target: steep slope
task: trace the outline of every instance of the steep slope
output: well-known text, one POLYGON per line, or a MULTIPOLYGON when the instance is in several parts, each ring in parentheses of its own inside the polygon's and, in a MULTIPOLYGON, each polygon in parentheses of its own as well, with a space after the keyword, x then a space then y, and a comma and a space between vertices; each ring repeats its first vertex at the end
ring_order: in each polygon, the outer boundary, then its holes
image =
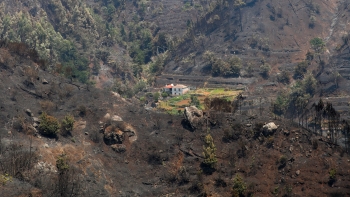
POLYGON ((312 38, 317 37, 325 38, 328 36, 338 4, 334 1, 301 1, 297 3, 288 1, 247 1, 244 7, 236 7, 232 1, 227 1, 222 4, 217 6, 213 12, 207 15, 198 22, 177 49, 173 52, 169 62, 165 68, 164 73, 203 75, 203 69, 207 64, 203 57, 204 52, 208 50, 213 52, 222 59, 226 59, 233 54, 242 59, 245 65, 251 63, 256 70, 260 66, 262 60, 271 64, 273 68, 292 69, 295 62, 303 61, 307 52, 310 48, 309 42, 312 38), (196 59, 195 63, 181 60, 191 57, 190 59, 196 59))
POLYGON ((0 192, 5 196, 123 196, 196 196, 200 195, 219 196, 229 196, 233 194, 238 183, 234 180, 238 177, 243 178, 239 184, 245 196, 255 195, 260 196, 280 195, 285 196, 325 196, 332 195, 345 196, 349 195, 349 156, 339 147, 322 137, 284 121, 275 121, 279 126, 275 132, 267 132, 262 129, 263 122, 270 122, 273 118, 269 112, 260 112, 251 108, 237 114, 211 111, 208 128, 205 122, 194 131, 186 129, 186 121, 180 116, 172 116, 139 108, 139 101, 122 99, 117 94, 65 79, 42 70, 43 65, 35 51, 29 49, 23 44, 1 42, 0 47, 0 110, 0 192), (62 120, 67 114, 71 114, 76 121, 73 130, 68 134, 60 131, 55 139, 42 134, 36 118, 46 111, 52 117, 62 120), (212 135, 216 149, 215 153, 217 160, 214 170, 204 164, 203 147, 208 132, 212 135), (134 131, 133 135, 124 134, 118 138, 116 144, 105 134, 113 131, 113 125, 116 133, 134 131), (127 127, 122 129, 121 124, 127 127))

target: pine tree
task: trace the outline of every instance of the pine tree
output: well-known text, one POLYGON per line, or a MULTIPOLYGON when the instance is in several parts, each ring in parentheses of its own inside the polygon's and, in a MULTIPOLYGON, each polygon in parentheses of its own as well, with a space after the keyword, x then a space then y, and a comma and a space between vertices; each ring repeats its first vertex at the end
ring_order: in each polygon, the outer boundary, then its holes
POLYGON ((215 144, 214 144, 212 136, 209 133, 205 138, 205 146, 203 147, 203 151, 204 159, 203 163, 207 165, 212 168, 214 168, 217 162, 216 153, 215 155, 216 149, 215 144))

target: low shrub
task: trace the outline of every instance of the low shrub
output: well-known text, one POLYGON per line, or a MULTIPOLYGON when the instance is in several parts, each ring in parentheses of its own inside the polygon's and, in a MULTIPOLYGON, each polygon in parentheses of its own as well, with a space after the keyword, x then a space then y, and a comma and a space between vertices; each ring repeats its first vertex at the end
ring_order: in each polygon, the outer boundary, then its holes
POLYGON ((61 131, 63 136, 71 135, 71 131, 73 130, 74 123, 75 121, 73 116, 72 115, 68 115, 62 120, 61 127, 61 131))
POLYGON ((60 125, 58 121, 55 117, 47 115, 45 112, 43 112, 40 117, 40 122, 39 129, 40 133, 46 136, 51 137, 56 137, 58 132, 60 128, 60 125))

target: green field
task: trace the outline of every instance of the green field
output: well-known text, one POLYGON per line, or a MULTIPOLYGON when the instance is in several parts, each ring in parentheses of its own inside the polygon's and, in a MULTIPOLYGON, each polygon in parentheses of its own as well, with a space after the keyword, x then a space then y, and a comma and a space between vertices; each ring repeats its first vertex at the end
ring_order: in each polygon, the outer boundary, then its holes
POLYGON ((241 90, 231 90, 223 88, 212 89, 206 88, 203 88, 192 91, 189 91, 188 93, 184 95, 176 96, 164 99, 163 101, 159 101, 159 103, 158 108, 172 114, 177 114, 179 110, 183 111, 185 107, 189 106, 190 102, 190 98, 192 94, 193 95, 197 96, 197 97, 200 102, 200 108, 204 110, 204 105, 203 105, 205 98, 223 98, 232 101, 236 98, 238 94, 242 92, 241 90))

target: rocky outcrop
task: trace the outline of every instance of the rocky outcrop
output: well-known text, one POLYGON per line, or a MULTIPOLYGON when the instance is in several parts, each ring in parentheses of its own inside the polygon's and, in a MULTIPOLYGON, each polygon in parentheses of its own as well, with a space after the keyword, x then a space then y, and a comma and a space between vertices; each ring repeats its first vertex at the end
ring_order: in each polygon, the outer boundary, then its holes
POLYGON ((126 146, 123 144, 115 144, 111 145, 112 150, 118 153, 122 153, 126 151, 126 146))
POLYGON ((184 115, 186 119, 187 119, 190 124, 193 130, 197 128, 201 125, 203 118, 203 111, 198 109, 198 108, 194 106, 189 106, 191 107, 186 107, 184 111, 184 115))
POLYGON ((104 135, 104 140, 106 144, 110 145, 117 144, 121 144, 123 143, 125 139, 127 139, 131 142, 135 141, 137 138, 136 134, 136 130, 130 125, 127 123, 125 123, 121 117, 116 115, 110 116, 109 114, 104 117, 110 117, 104 127, 102 131, 104 135))
POLYGON ((111 125, 107 127, 106 127, 104 131, 104 139, 105 143, 109 145, 114 144, 122 144, 124 140, 124 132, 122 131, 117 127, 111 125))
POLYGON ((273 134, 277 129, 279 127, 273 122, 272 122, 265 124, 263 127, 263 134, 266 136, 273 134))

